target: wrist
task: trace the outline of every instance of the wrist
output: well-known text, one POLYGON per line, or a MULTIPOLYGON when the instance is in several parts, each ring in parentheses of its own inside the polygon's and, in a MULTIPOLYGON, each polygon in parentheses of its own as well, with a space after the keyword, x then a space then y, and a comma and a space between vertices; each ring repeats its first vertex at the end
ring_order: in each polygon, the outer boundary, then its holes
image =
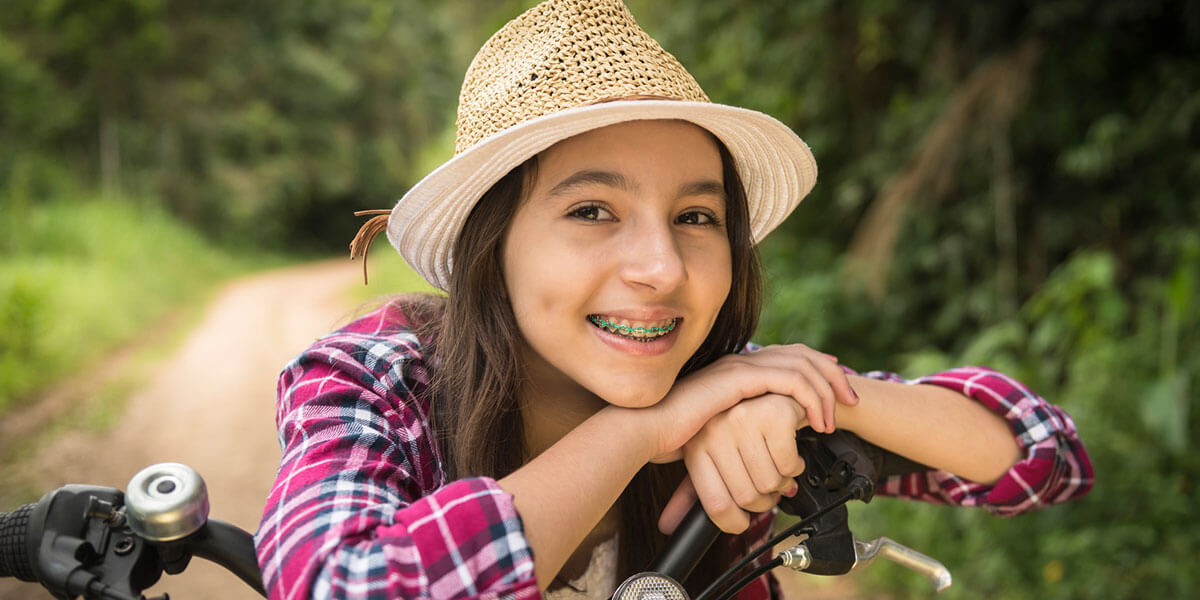
POLYGON ((847 405, 841 402, 834 402, 836 428, 858 433, 865 412, 869 410, 870 398, 870 392, 862 384, 862 378, 855 376, 848 376, 847 381, 859 401, 853 405, 847 405))
POLYGON ((626 408, 608 404, 589 419, 594 421, 606 431, 617 433, 613 437, 615 443, 620 444, 624 450, 637 459, 640 465, 646 464, 662 452, 659 448, 661 444, 660 434, 653 425, 652 420, 646 409, 626 408))

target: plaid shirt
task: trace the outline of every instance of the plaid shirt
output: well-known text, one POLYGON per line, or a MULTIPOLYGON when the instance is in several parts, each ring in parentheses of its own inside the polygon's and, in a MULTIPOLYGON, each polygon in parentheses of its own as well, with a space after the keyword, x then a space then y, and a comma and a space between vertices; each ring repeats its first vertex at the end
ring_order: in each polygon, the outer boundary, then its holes
MULTIPOLYGON (((280 377, 277 421, 283 457, 255 540, 266 589, 272 599, 327 598, 539 598, 532 553, 511 497, 492 479, 484 477, 447 481, 431 427, 426 389, 429 379, 420 344, 397 308, 390 303, 315 343, 287 366, 280 377)), ((1024 458, 992 487, 970 482, 945 472, 927 472, 887 479, 877 493, 951 504, 980 506, 1004 516, 1080 496, 1092 487, 1092 468, 1069 416, 1008 377, 983 368, 958 368, 911 382, 946 386, 974 399, 1006 419, 1024 451, 1024 458)), ((765 575, 741 592, 742 600, 780 595, 773 579, 765 575)), ((744 536, 763 541, 770 532, 771 513, 758 514, 744 536)), ((897 375, 872 371, 867 377, 903 382, 897 375)))

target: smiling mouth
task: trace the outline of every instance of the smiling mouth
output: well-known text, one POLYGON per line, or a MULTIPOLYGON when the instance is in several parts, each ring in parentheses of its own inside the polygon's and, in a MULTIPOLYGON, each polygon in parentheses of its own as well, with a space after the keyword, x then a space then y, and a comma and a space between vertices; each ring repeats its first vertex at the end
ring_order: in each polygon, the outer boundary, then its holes
POLYGON ((645 322, 639 321, 634 321, 601 315, 593 314, 588 316, 588 320, 597 327, 609 332, 635 341, 648 342, 662 337, 674 330, 681 319, 676 318, 645 322))

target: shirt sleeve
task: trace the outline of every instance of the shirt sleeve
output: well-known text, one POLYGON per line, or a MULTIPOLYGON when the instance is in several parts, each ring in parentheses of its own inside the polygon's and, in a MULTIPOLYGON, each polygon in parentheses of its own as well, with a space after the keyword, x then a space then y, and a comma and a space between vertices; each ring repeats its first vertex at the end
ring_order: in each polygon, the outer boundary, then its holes
POLYGON ((958 392, 979 403, 1004 419, 1022 451, 1022 458, 992 485, 981 484, 938 470, 888 477, 878 486, 877 493, 939 503, 982 507, 999 516, 1011 516, 1036 508, 1063 502, 1086 494, 1094 483, 1094 472, 1088 456, 1070 416, 1060 408, 1049 403, 1019 382, 1001 373, 983 367, 962 367, 913 380, 906 380, 894 374, 878 371, 863 373, 864 377, 901 383, 938 385, 958 392))
POLYGON ((332 598, 537 598, 531 550, 510 496, 490 478, 463 479, 445 484, 422 404, 416 400, 408 365, 416 343, 415 336, 384 337, 341 332, 314 345, 286 368, 280 379, 277 421, 282 451, 281 464, 255 540, 265 587, 271 599, 332 598))

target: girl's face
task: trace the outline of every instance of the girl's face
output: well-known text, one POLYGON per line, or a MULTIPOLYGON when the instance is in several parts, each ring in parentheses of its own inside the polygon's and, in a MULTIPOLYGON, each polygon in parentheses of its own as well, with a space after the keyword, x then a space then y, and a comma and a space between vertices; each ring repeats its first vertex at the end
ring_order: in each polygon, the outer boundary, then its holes
POLYGON ((555 395, 589 393, 617 406, 642 407, 656 403, 670 390, 680 369, 706 338, 731 287, 731 251, 725 227, 726 203, 721 159, 715 141, 701 128, 682 121, 634 121, 596 129, 561 142, 539 155, 534 183, 510 224, 503 251, 506 288, 525 346, 525 360, 531 383, 539 393, 555 395))

